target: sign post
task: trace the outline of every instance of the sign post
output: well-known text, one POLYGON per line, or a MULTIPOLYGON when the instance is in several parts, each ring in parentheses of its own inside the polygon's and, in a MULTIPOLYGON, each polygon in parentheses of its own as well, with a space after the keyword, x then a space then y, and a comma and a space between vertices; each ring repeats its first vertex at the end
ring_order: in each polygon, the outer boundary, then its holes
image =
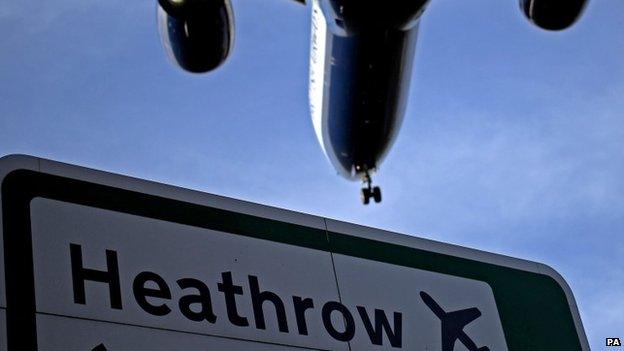
POLYGON ((2 244, 0 255, 0 351, 72 350, 225 350, 232 351, 357 350, 467 350, 471 351, 542 350, 589 350, 573 295, 561 276, 545 265, 240 201, 26 156, 10 156, 0 159, 2 244))

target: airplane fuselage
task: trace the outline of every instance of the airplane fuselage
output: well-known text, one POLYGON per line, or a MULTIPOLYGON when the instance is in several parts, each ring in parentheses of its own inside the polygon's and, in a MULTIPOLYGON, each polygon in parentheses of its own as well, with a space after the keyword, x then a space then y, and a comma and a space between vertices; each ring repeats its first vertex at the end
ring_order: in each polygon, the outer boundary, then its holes
POLYGON ((339 174, 349 179, 356 180, 376 170, 396 138, 405 110, 418 31, 419 19, 427 0, 398 1, 394 4, 373 5, 371 1, 362 0, 358 3, 347 0, 313 0, 310 70, 310 87, 309 94, 312 119, 317 137, 327 157, 339 174))

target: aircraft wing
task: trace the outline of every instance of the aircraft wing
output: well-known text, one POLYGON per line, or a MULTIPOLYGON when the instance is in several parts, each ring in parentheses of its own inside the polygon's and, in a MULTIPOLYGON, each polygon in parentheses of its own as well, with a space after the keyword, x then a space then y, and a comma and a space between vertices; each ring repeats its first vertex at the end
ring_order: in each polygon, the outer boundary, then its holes
POLYGON ((488 347, 478 348, 472 339, 470 339, 464 331, 463 328, 470 323, 481 316, 480 310, 476 308, 467 309, 451 312, 446 314, 442 322, 442 351, 453 351, 455 342, 459 340, 471 351, 489 351, 488 347))
POLYGON ((455 326, 458 326, 461 330, 465 326, 481 316, 481 311, 477 308, 466 309, 447 313, 446 319, 452 322, 455 326))

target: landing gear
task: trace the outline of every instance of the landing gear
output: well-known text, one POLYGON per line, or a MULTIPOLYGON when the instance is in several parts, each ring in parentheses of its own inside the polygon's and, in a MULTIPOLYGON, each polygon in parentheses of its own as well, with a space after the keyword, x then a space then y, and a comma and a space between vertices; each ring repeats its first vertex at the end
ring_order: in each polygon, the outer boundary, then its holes
POLYGON ((382 199, 381 192, 380 188, 376 186, 372 188, 372 180, 369 174, 367 172, 363 179, 363 187, 361 191, 361 197, 363 205, 368 205, 372 197, 376 203, 380 203, 382 199))

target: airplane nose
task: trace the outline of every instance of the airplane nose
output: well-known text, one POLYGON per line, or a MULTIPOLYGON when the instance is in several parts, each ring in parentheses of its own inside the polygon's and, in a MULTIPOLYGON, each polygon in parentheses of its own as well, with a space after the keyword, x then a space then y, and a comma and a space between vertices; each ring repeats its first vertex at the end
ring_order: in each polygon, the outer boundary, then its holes
POLYGON ((360 35, 346 36, 332 35, 328 47, 332 48, 330 63, 327 68, 325 92, 326 106, 324 120, 326 127, 323 136, 324 148, 335 166, 341 174, 350 179, 359 179, 369 171, 373 171, 379 166, 395 139, 402 122, 405 108, 417 33, 417 27, 407 31, 387 29, 360 35))

